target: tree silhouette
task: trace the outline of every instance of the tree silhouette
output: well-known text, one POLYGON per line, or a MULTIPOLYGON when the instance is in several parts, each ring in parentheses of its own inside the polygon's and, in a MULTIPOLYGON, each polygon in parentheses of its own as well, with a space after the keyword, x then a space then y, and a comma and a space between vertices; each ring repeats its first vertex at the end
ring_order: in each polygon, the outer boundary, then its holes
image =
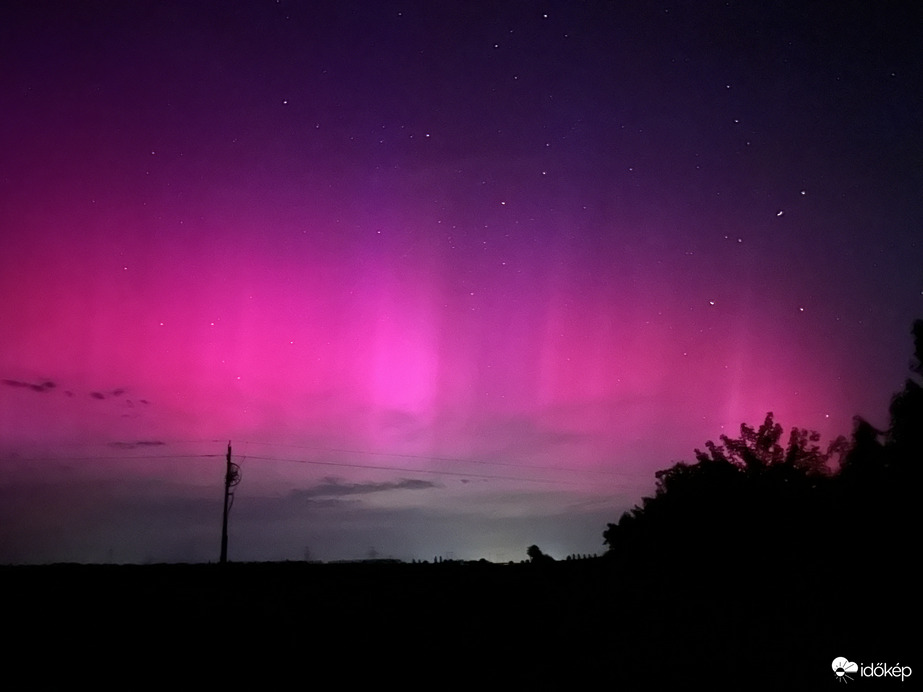
MULTIPOLYGON (((916 541, 915 527, 919 525, 919 485, 921 466, 923 462, 923 387, 920 380, 923 375, 923 320, 915 320, 911 331, 914 339, 914 356, 910 363, 910 374, 901 390, 893 396, 889 408, 890 419, 888 430, 879 430, 860 418, 855 419, 852 446, 845 459, 837 490, 837 519, 856 544, 874 544, 884 551, 901 552, 916 541)), ((882 579, 880 574, 867 574, 869 578, 882 579)))
POLYGON ((889 453, 889 461, 895 472, 903 477, 904 481, 918 480, 920 465, 923 461, 923 387, 920 382, 923 375, 923 320, 915 320, 912 330, 914 341, 914 356, 910 364, 911 376, 905 382, 904 388, 893 397, 890 406, 890 425, 887 444, 889 453))
POLYGON ((728 575, 738 575, 738 588, 750 588, 752 575, 760 574, 763 579, 792 579, 792 574, 803 572, 816 554, 823 551, 826 536, 823 516, 833 475, 850 447, 842 437, 822 448, 819 433, 794 427, 783 445, 783 429, 769 412, 760 426, 741 425, 739 437, 721 436, 718 443, 707 441, 704 450, 695 449, 695 463, 680 462, 656 473, 656 492, 606 528, 604 535, 608 556, 658 578, 677 573, 705 588, 726 588, 728 575))
POLYGON ((762 473, 772 469, 786 468, 808 476, 815 475, 829 475, 838 467, 849 447, 845 437, 838 437, 823 450, 819 447, 820 434, 814 431, 798 428, 792 428, 785 448, 780 443, 783 432, 782 426, 774 421, 773 413, 769 412, 759 429, 742 423, 740 437, 732 439, 726 435, 720 436, 721 444, 717 445, 710 441, 706 443, 706 452, 696 449, 695 454, 698 461, 730 464, 745 472, 762 473))
MULTIPOLYGON (((740 435, 707 442, 704 450, 695 449, 695 463, 680 462, 656 473, 656 491, 603 531, 607 560, 630 566, 647 577, 679 574, 709 588, 757 588, 760 583, 773 583, 777 588, 818 590, 842 579, 843 555, 848 546, 872 544, 897 555, 914 541, 913 528, 918 526, 917 485, 923 453, 923 319, 913 325, 915 351, 909 379, 891 401, 889 430, 880 431, 861 418, 855 418, 851 442, 841 437, 823 447, 817 432, 794 427, 783 445, 783 429, 769 412, 760 426, 741 425, 740 435)), ((910 573, 883 569, 875 563, 850 566, 852 583, 865 583, 883 589, 904 585, 910 573)))
POLYGON ((544 554, 538 546, 533 544, 527 548, 527 554, 533 564, 543 564, 555 561, 551 556, 544 554))

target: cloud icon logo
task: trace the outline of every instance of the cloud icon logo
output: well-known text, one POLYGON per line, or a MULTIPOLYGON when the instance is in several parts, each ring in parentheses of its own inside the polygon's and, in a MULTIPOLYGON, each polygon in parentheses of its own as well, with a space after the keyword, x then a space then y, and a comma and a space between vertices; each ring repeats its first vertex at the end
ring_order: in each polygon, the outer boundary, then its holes
POLYGON ((855 662, 851 662, 847 659, 843 657, 837 657, 832 662, 832 668, 835 673, 838 681, 847 682, 852 679, 847 673, 858 673, 858 666, 855 662))

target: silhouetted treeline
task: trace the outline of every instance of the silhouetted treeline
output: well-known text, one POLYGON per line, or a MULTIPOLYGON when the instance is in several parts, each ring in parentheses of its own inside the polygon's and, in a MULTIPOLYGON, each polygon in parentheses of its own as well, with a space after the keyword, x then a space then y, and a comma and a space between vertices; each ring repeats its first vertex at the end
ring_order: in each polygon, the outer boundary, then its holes
POLYGON ((881 431, 857 416, 850 441, 842 437, 821 448, 818 434, 795 427, 783 443, 783 430, 770 412, 758 429, 744 424, 738 437, 720 436, 720 443, 707 442, 705 450, 695 450, 695 463, 682 462, 656 473, 656 492, 605 530, 606 558, 619 570, 652 578, 674 579, 703 588, 729 592, 771 588, 804 594, 838 584, 880 589, 910 585, 911 578, 905 564, 919 518, 918 503, 920 466, 923 460, 923 319, 913 325, 915 351, 909 379, 891 401, 889 428, 881 431))
POLYGON ((378 560, 341 564, 286 563, 201 565, 3 567, 5 650, 9 679, 33 679, 51 669, 63 670, 70 682, 83 679, 124 684, 109 668, 117 661, 136 676, 191 679, 189 671, 239 685, 238 665, 250 663, 260 676, 279 674, 288 684, 332 671, 345 679, 379 684, 387 675, 404 687, 467 679, 474 685, 504 674, 520 686, 654 690, 706 685, 707 689, 819 689, 838 680, 829 663, 841 655, 860 662, 916 663, 917 581, 914 557, 919 469, 923 447, 923 320, 914 325, 915 355, 909 380, 891 402, 889 428, 880 431, 858 418, 850 441, 842 438, 822 447, 818 435, 798 428, 786 435, 770 413, 760 427, 742 426, 739 437, 724 436, 695 454, 694 463, 680 463, 657 474, 657 491, 604 532, 609 549, 604 558, 554 561, 535 545, 526 548, 529 563, 507 565, 436 558, 432 567, 378 560), (36 652, 45 657, 38 667, 32 661, 36 652))

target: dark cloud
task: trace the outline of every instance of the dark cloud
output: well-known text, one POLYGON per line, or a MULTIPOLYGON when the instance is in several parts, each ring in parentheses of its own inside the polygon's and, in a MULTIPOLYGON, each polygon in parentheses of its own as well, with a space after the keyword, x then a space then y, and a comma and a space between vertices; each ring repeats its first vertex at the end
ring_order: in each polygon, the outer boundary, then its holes
POLYGON ((125 442, 118 441, 109 443, 110 447, 124 450, 151 447, 164 446, 166 443, 162 441, 152 440, 139 440, 141 441, 125 442))
POLYGON ((401 479, 389 482, 343 483, 338 478, 328 477, 321 483, 310 488, 294 490, 292 494, 297 497, 309 499, 320 497, 339 497, 348 495, 365 494, 395 490, 420 490, 441 487, 435 483, 420 479, 401 479))
POLYGON ((6 385, 13 387, 28 387, 31 386, 27 383, 15 380, 5 379, 1 381, 6 385))
POLYGON ((2 383, 8 386, 18 388, 27 388, 40 393, 50 391, 56 387, 56 383, 47 379, 37 383, 31 383, 17 380, 7 379, 3 379, 2 383))
MULTIPOLYGON (((58 384, 50 379, 45 379, 33 382, 7 378, 5 379, 0 379, 0 383, 9 387, 21 389, 27 389, 39 393, 49 392, 58 388, 58 384)), ((115 398, 122 397, 128 393, 127 389, 123 387, 119 387, 111 390, 101 390, 89 392, 89 396, 97 400, 105 400, 109 398, 115 398)), ((145 399, 123 399, 126 407, 134 407, 136 403, 143 405, 150 405, 149 401, 145 399)), ((71 390, 62 390, 63 394, 71 399, 76 394, 71 390)))
MULTIPOLYGON (((44 393, 57 389, 57 383, 49 379, 45 379, 33 382, 7 378, 0 380, 0 383, 9 387, 23 389, 28 389, 40 393, 44 393)), ((110 397, 121 397, 127 394, 127 389, 123 387, 119 387, 108 391, 94 391, 89 393, 89 396, 98 400, 104 400, 110 397)), ((70 390, 63 390, 64 395, 70 397, 74 397, 74 392, 70 390)), ((134 406, 134 401, 126 399, 125 401, 127 406, 134 406)), ((150 403, 148 400, 140 399, 139 403, 146 405, 150 403)))
POLYGON ((108 396, 115 397, 119 397, 125 394, 126 390, 123 388, 117 388, 112 390, 105 393, 100 392, 96 391, 95 392, 91 392, 90 396, 97 399, 102 400, 108 396))

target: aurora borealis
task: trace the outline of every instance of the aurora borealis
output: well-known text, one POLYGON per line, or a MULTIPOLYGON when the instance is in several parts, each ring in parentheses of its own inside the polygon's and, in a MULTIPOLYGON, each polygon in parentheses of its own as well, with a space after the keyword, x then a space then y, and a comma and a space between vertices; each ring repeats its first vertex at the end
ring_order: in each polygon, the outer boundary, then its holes
POLYGON ((848 435, 854 414, 884 426, 890 395, 901 386, 910 352, 909 327, 923 305, 920 18, 901 3, 824 2, 788 10, 788 3, 704 2, 169 2, 12 2, 0 9, 3 173, 0 177, 0 562, 209 561, 217 558, 224 448, 230 438, 243 473, 231 517, 232 560, 461 557, 519 561, 533 542, 555 556, 600 551, 604 527, 653 488, 653 472, 772 410, 780 423, 848 435))

